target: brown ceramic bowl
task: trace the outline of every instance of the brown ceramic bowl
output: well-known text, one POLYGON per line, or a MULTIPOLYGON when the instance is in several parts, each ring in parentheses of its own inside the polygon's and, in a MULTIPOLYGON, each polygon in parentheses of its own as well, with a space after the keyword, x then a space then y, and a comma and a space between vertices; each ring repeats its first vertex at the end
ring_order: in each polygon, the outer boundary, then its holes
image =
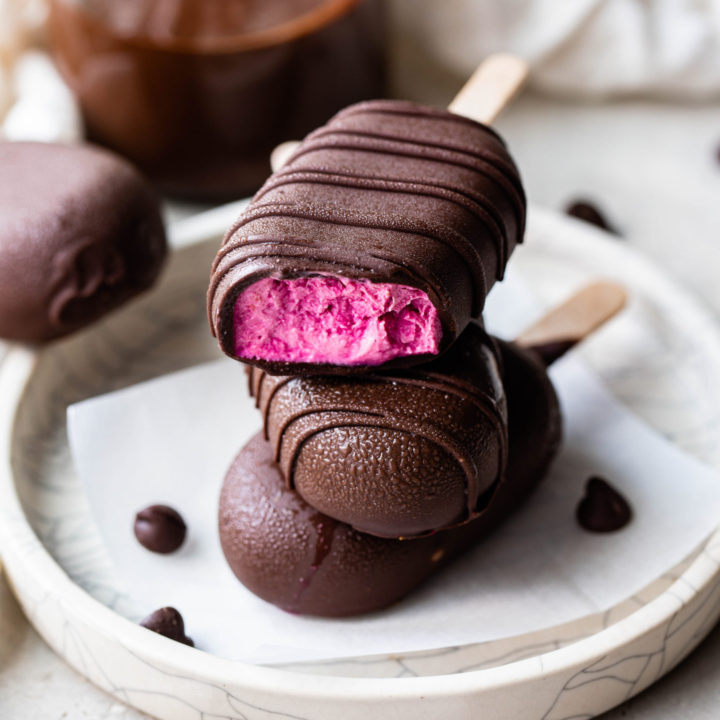
POLYGON ((51 42, 58 66, 80 101, 89 138, 130 158, 168 193, 201 200, 224 200, 246 195, 257 189, 270 171, 268 155, 277 142, 306 134, 348 103, 382 95, 384 82, 382 0, 222 0, 136 0, 120 3, 109 0, 52 0, 50 19, 51 42))

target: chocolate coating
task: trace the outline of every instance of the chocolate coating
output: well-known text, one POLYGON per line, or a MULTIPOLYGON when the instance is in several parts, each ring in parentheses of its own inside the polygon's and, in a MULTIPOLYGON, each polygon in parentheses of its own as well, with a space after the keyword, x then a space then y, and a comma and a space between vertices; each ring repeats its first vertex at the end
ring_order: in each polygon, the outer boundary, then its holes
POLYGON ((509 412, 510 450, 506 482, 501 484, 478 518, 462 526, 413 540, 382 539, 357 531, 318 512, 287 487, 274 460, 271 446, 258 434, 242 449, 228 472, 221 494, 219 513, 220 538, 227 561, 238 579, 260 597, 290 612, 329 616, 345 616, 374 611, 397 601, 500 524, 522 502, 543 476, 557 450, 560 438, 560 414, 556 396, 545 370, 535 356, 514 346, 502 344, 509 412))
POLYGON ((185 635, 184 621, 179 611, 172 607, 165 607, 155 611, 139 623, 144 627, 175 641, 194 647, 194 643, 192 639, 185 635))
MULTIPOLYGON (((322 273, 416 287, 424 291, 437 309, 442 326, 441 354, 450 347, 471 320, 480 316, 486 296, 495 281, 501 278, 510 255, 523 236, 526 204, 519 174, 501 139, 491 128, 448 112, 400 101, 373 101, 350 106, 335 116, 327 125, 311 133, 281 170, 272 175, 227 235, 214 263, 208 295, 208 311, 211 327, 224 353, 278 374, 340 373, 357 375, 368 371, 368 366, 337 366, 326 364, 270 362, 234 355, 233 307, 243 288, 264 277, 290 278, 322 273)), ((429 360, 433 356, 415 355, 395 359, 382 367, 415 365, 429 360)))
POLYGON ((0 338, 33 342, 44 341, 66 335, 90 323, 150 286, 156 278, 166 255, 166 241, 158 200, 148 184, 131 165, 110 153, 87 146, 0 142, 0 338))
POLYGON ((152 552, 164 554, 172 553, 181 547, 185 539, 187 530, 185 522, 179 513, 171 507, 163 505, 152 505, 140 511, 136 515, 134 525, 134 533, 139 543, 152 552))
POLYGON ((421 367, 349 378, 337 376, 292 377, 272 376, 257 368, 249 368, 250 388, 263 415, 265 436, 270 442, 286 482, 312 507, 363 532, 383 537, 413 537, 459 524, 476 516, 478 500, 492 488, 496 488, 504 475, 507 456, 507 409, 498 347, 482 328, 472 322, 454 345, 443 357, 421 367))
POLYGON ((576 517, 578 524, 586 530, 599 533, 613 532, 626 526, 632 518, 632 510, 626 499, 609 483, 605 479, 598 477, 591 477, 586 484, 585 495, 577 506, 576 517))

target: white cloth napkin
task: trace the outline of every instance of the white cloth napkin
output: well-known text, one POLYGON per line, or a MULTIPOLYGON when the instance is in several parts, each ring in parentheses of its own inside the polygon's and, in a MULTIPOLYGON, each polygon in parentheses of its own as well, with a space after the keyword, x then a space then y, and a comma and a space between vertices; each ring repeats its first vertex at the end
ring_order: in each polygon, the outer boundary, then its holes
MULTIPOLYGON (((428 56, 431 65, 437 64, 461 76, 467 76, 488 53, 508 50, 526 58, 532 65, 531 85, 546 91, 587 95, 648 93, 680 98, 716 96, 720 94, 720 0, 441 0, 393 0, 392 6, 394 31, 428 56)), ((396 55, 396 62, 406 62, 407 56, 396 55)))

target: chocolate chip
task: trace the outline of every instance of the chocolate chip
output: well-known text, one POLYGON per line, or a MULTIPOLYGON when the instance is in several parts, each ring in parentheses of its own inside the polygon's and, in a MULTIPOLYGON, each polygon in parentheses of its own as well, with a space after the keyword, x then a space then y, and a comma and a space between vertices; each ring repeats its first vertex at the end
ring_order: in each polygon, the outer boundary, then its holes
POLYGON ((617 531, 628 524, 632 517, 632 510, 626 499, 604 479, 599 477, 591 477, 586 484, 585 495, 577 506, 576 513, 576 519, 580 526, 589 531, 601 533, 617 531))
POLYGON ((174 607, 165 607, 155 611, 139 623, 141 626, 175 641, 194 647, 194 641, 185 635, 184 622, 180 613, 174 607))
POLYGON ((569 203, 565 211, 567 215, 574 217, 613 233, 618 234, 615 228, 609 224, 605 217, 597 207, 588 201, 580 200, 569 203))
POLYGON ((134 527, 134 532, 137 539, 145 548, 153 552, 165 554, 173 552, 181 546, 185 538, 187 529, 185 523, 179 513, 172 508, 164 505, 153 505, 138 512, 135 518, 134 527))

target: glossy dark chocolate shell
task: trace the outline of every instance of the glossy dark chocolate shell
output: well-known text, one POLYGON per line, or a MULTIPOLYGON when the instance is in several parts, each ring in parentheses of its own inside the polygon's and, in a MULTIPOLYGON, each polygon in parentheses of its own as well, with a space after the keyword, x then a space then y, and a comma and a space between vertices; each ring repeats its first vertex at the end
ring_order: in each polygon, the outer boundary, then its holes
POLYGON ((510 448, 507 477, 477 519, 462 526, 413 540, 382 539, 359 532, 316 511, 286 486, 269 444, 258 434, 241 451, 228 472, 221 494, 219 514, 220 539, 227 561, 238 579, 258 596, 290 612, 326 616, 347 616, 375 611, 401 599, 438 570, 480 540, 520 506, 545 473, 559 446, 561 429, 560 414, 556 395, 542 365, 533 354, 502 344, 509 412, 510 448))

